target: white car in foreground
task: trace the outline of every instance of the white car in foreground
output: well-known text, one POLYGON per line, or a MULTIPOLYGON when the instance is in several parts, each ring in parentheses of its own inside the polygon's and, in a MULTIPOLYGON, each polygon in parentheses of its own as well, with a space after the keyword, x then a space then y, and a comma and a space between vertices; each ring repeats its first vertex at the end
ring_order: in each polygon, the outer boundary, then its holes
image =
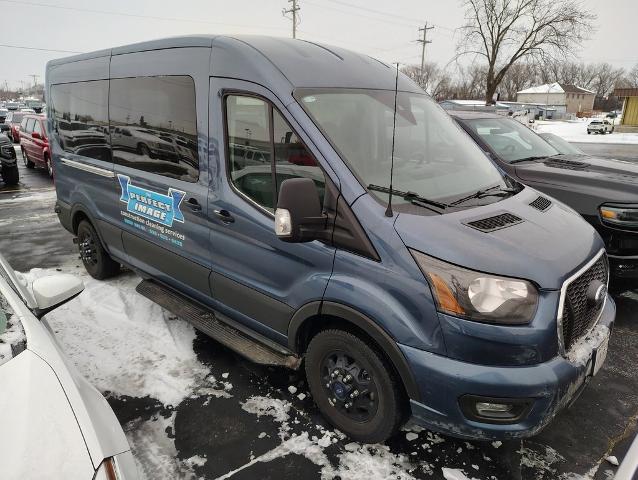
POLYGON ((0 477, 8 479, 64 479, 129 480, 138 478, 137 470, 126 438, 116 417, 103 396, 81 376, 61 350, 46 319, 39 319, 48 312, 80 294, 84 287, 80 279, 70 274, 58 274, 36 279, 29 285, 22 275, 13 271, 5 259, 0 254, 0 477))

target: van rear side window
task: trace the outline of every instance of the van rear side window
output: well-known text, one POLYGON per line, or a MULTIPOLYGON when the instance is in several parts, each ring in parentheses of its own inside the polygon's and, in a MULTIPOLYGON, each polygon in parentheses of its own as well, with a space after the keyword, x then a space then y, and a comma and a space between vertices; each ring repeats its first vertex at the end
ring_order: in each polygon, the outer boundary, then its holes
POLYGON ((53 130, 61 147, 67 152, 104 161, 111 162, 111 151, 108 136, 108 81, 104 80, 90 81, 55 85, 51 86, 51 96, 53 123, 53 130))
POLYGON ((110 85, 110 101, 111 141, 114 163, 133 168, 169 177, 191 182, 196 182, 199 176, 199 165, 194 80, 188 76, 159 76, 112 79, 110 85))

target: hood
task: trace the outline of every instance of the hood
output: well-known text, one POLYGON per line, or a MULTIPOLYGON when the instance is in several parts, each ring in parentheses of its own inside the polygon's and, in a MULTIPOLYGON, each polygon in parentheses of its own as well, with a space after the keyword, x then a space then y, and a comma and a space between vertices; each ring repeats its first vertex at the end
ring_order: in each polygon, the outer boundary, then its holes
POLYGON ((531 188, 527 187, 516 195, 492 204, 438 216, 426 216, 403 213, 399 214, 395 223, 396 231, 408 247, 448 262, 483 272, 531 280, 544 289, 560 289, 563 283, 572 273, 598 253, 604 246, 599 236, 589 224, 575 211, 550 197, 543 195, 531 188), (505 213, 513 214, 522 221, 489 232, 478 230, 467 223, 505 213), (540 196, 550 201, 551 205, 543 211, 529 205, 540 196))
MULTIPOLYGON (((638 203, 638 163, 620 160, 583 155, 559 155, 542 161, 518 164, 516 166, 516 174, 524 182, 560 186, 566 187, 570 190, 598 197, 600 200, 599 204, 608 201, 627 203, 638 203)), ((564 200, 559 195, 558 200, 564 200)))

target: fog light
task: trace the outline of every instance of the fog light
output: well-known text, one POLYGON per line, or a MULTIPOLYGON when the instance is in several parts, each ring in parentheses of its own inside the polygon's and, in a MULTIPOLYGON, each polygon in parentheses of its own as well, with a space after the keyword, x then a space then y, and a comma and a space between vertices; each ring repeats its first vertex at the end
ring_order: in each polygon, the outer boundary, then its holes
POLYGON ((459 404, 464 415, 470 420, 483 423, 502 424, 511 424, 518 423, 526 418, 530 411, 533 403, 533 399, 521 398, 497 398, 472 395, 464 395, 459 400, 459 404))
POLYGON ((484 402, 477 402, 476 407, 477 413, 482 416, 491 416, 495 414, 500 417, 504 413, 510 413, 513 409, 513 405, 509 404, 494 403, 484 402))

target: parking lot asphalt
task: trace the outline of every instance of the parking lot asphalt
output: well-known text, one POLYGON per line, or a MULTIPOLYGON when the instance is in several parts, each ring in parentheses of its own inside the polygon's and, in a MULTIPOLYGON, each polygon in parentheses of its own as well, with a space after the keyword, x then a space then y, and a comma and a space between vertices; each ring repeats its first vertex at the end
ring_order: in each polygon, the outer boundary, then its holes
MULTIPOLYGON (((504 479, 552 479, 575 480, 582 478, 608 479, 615 468, 604 459, 613 454, 621 460, 638 428, 638 290, 626 290, 615 295, 618 313, 606 364, 577 401, 568 409, 560 413, 549 427, 531 439, 506 442, 464 442, 409 426, 383 445, 367 446, 353 443, 329 427, 321 417, 308 394, 302 374, 281 369, 261 367, 250 363, 198 332, 192 346, 198 361, 207 372, 194 390, 176 405, 164 403, 150 395, 133 396, 103 391, 123 426, 137 460, 143 478, 230 478, 235 479, 362 478, 504 479), (210 388, 212 378, 216 379, 217 388, 210 388), (268 401, 261 408, 258 403, 264 399, 268 401)), ((19 186, 0 188, 0 250, 16 270, 27 271, 33 268, 73 268, 83 272, 71 235, 60 226, 53 210, 55 199, 54 187, 43 169, 28 170, 21 165, 19 186)), ((115 288, 135 284, 135 275, 129 272, 122 274, 123 280, 103 282, 115 288)), ((78 340, 71 358, 83 372, 82 341, 78 340)), ((56 323, 56 331, 64 335, 65 321, 56 323)), ((635 145, 634 159, 638 162, 638 150, 635 145)), ((73 305, 64 312, 73 313, 73 305)))
POLYGON ((574 143, 575 146, 584 152, 589 155, 601 156, 611 158, 630 161, 638 161, 638 145, 634 144, 595 143, 574 143))

